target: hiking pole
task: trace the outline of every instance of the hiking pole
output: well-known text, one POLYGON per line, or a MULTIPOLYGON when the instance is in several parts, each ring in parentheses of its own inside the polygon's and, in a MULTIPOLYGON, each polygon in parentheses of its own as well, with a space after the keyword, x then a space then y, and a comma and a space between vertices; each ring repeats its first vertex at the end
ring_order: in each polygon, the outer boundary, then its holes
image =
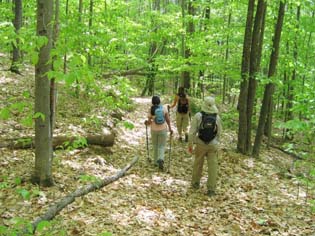
POLYGON ((148 162, 150 162, 149 147, 148 132, 147 121, 145 121, 146 131, 146 140, 147 154, 147 158, 148 162))

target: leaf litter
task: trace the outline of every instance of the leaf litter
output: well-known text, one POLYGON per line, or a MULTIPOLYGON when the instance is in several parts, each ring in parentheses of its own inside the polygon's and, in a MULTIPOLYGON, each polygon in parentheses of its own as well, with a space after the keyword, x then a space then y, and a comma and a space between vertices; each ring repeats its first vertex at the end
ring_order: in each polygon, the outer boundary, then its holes
MULTIPOLYGON (((150 103, 150 98, 135 98, 134 101, 137 105, 135 110, 126 114, 124 120, 133 123, 134 129, 128 129, 117 125, 117 135, 114 146, 110 148, 91 146, 81 150, 56 150, 53 165, 55 185, 50 188, 40 188, 29 183, 29 179, 34 165, 34 150, 18 150, 0 149, 1 184, 0 199, 1 225, 12 226, 14 217, 21 217, 30 221, 43 214, 49 206, 86 183, 82 176, 93 176, 100 178, 114 174, 135 156, 140 156, 139 160, 126 176, 96 192, 92 192, 78 199, 64 209, 56 216, 50 229, 53 234, 58 235, 102 235, 106 232, 120 236, 129 235, 142 236, 169 235, 215 235, 220 236, 229 235, 315 235, 315 217, 310 205, 306 200, 305 187, 299 186, 294 178, 284 178, 271 160, 278 158, 283 159, 282 154, 272 150, 263 150, 260 160, 235 153, 235 133, 226 129, 223 134, 219 162, 219 171, 217 193, 213 198, 206 197, 206 168, 201 179, 201 190, 190 189, 193 157, 188 154, 186 144, 176 140, 176 133, 172 140, 170 171, 161 172, 147 161, 145 119, 150 103), (29 199, 23 199, 17 191, 20 187, 26 190, 32 195, 29 199), (21 183, 16 183, 17 178, 21 178, 21 183)), ((17 125, 12 120, 0 125, 7 130, 6 137, 15 137, 17 133, 12 124, 17 125)), ((84 133, 83 128, 74 122, 70 130, 84 133)), ((165 166, 169 165, 169 146, 165 154, 165 166)), ((8 90, 2 89, 1 96, 7 96, 8 90)), ((60 127, 70 127, 68 123, 60 123, 60 127)), ((24 131, 20 130, 19 135, 23 136, 24 131)), ((1 83, 11 82, 3 79, 1 83)), ((175 117, 174 111, 170 117, 175 117)))

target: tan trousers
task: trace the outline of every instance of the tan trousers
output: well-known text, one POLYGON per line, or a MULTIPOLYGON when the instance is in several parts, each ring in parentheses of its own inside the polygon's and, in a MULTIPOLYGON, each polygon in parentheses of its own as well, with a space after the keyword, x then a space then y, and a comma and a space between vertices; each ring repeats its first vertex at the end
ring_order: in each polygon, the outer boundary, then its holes
POLYGON ((189 113, 181 113, 177 112, 176 115, 176 122, 177 130, 180 138, 182 135, 182 133, 187 134, 188 130, 187 132, 189 121, 189 113))
POLYGON ((192 185, 196 187, 200 185, 200 180, 202 176, 202 172, 203 168, 204 160, 207 159, 207 169, 208 173, 207 186, 208 190, 210 190, 215 191, 217 179, 218 169, 218 149, 217 145, 211 145, 197 144, 195 150, 195 157, 193 165, 192 181, 192 185))

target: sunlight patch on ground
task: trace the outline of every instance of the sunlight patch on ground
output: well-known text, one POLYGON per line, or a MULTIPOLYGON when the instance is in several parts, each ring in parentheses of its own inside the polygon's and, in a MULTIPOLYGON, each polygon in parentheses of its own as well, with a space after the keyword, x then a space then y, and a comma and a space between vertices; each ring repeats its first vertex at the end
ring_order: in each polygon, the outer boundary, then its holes
POLYGON ((10 83, 14 82, 14 79, 7 77, 3 76, 1 77, 0 78, 0 84, 10 83))
POLYGON ((146 209, 145 207, 141 207, 141 208, 137 210, 137 212, 136 219, 144 223, 151 225, 153 225, 156 219, 157 220, 159 217, 159 213, 155 212, 157 211, 146 209))
POLYGON ((132 100, 139 104, 144 104, 151 103, 151 97, 147 98, 149 97, 135 97, 137 98, 132 98, 132 100))

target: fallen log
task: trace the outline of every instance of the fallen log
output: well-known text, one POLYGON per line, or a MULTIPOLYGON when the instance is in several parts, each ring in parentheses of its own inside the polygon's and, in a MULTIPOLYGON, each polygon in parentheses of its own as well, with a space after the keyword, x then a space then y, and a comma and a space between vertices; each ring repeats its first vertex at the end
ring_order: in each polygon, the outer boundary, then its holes
MULTIPOLYGON (((90 135, 86 137, 75 137, 59 136, 53 137, 53 142, 52 144, 54 149, 65 149, 69 147, 77 148, 81 148, 88 145, 97 145, 106 147, 111 146, 113 146, 115 137, 113 134, 106 134, 102 135, 90 135)), ((0 141, 0 148, 21 149, 34 148, 35 146, 35 141, 34 137, 23 137, 25 138, 12 139, 0 141)))
POLYGON ((64 197, 64 198, 50 206, 46 212, 46 213, 41 216, 37 217, 33 223, 31 223, 31 228, 32 226, 31 232, 30 231, 30 229, 24 229, 23 233, 29 233, 35 233, 37 227, 40 222, 52 220, 60 211, 68 205, 75 201, 76 197, 81 197, 93 191, 100 189, 105 186, 113 182, 126 175, 126 172, 138 161, 139 157, 135 157, 133 160, 122 169, 117 172, 116 174, 94 182, 80 188, 68 195, 64 197))

